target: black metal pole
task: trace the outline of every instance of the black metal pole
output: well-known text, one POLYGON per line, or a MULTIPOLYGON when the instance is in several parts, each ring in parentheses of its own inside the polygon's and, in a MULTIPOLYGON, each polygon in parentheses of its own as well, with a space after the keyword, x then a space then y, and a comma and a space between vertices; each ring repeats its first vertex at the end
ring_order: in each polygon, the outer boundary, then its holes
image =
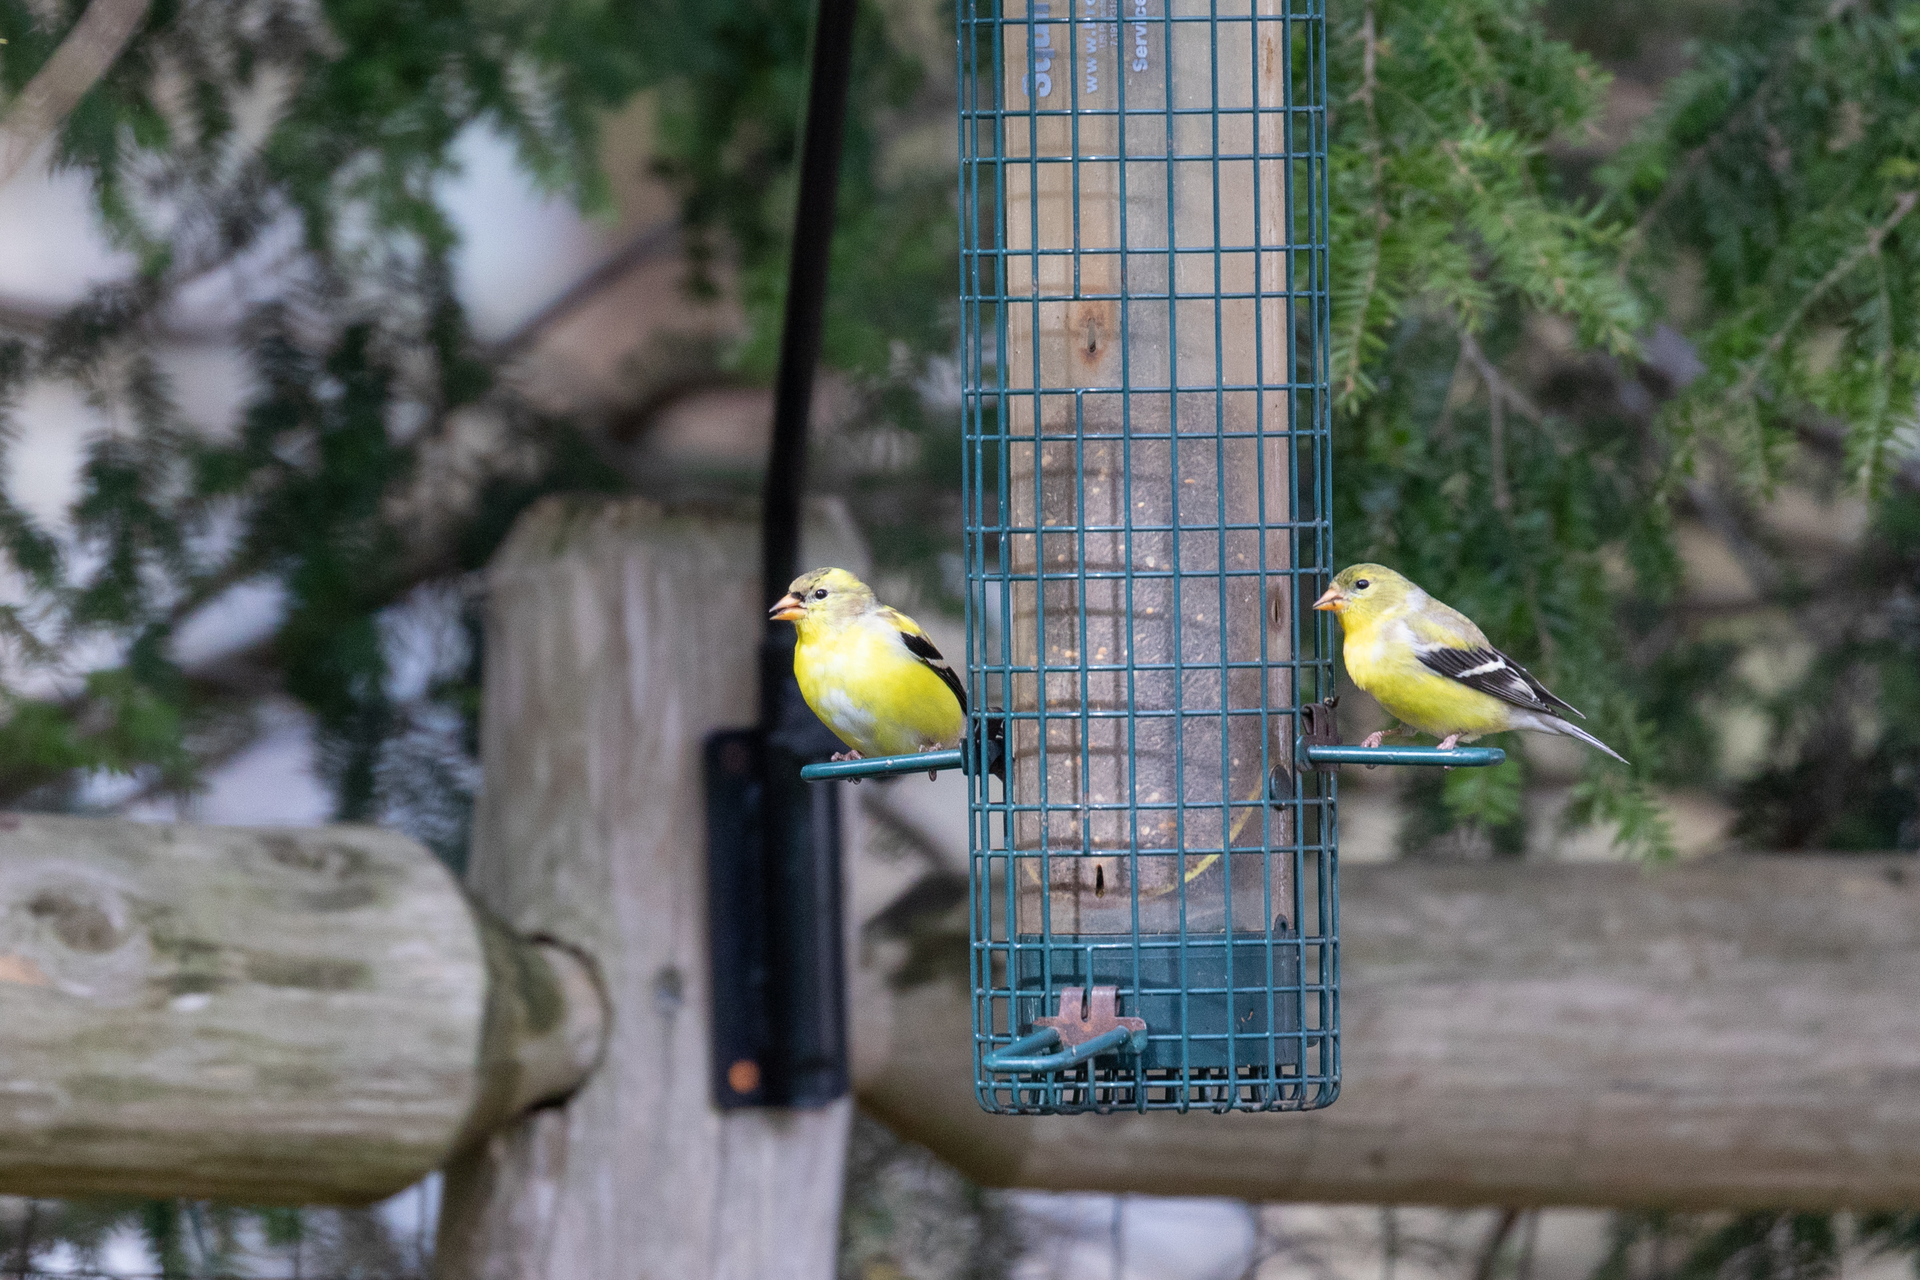
MULTIPOLYGON (((849 1085, 837 786, 805 784, 798 775, 803 762, 823 757, 838 745, 806 707, 793 676, 794 630, 787 623, 769 623, 760 648, 757 814, 758 875, 740 867, 731 886, 713 889, 713 903, 757 911, 757 938, 746 949, 759 959, 742 969, 743 997, 763 1012, 735 1030, 764 1038, 756 1087, 745 1091, 716 1080, 716 1096, 723 1105, 820 1106, 846 1095, 849 1085)), ((858 0, 820 0, 814 27, 809 96, 802 142, 793 238, 762 511, 762 601, 771 606, 796 576, 811 400, 820 352, 858 0)), ((716 975, 734 960, 716 955, 716 975)))
MULTIPOLYGON (((834 228, 857 0, 819 0, 781 344, 775 389, 772 437, 763 491, 763 595, 769 604, 783 594, 797 571, 800 501, 804 487, 808 428, 816 368, 820 354, 831 245, 834 228)), ((762 698, 762 721, 772 728, 779 704, 762 698)), ((786 625, 777 623, 772 635, 792 635, 786 625)))

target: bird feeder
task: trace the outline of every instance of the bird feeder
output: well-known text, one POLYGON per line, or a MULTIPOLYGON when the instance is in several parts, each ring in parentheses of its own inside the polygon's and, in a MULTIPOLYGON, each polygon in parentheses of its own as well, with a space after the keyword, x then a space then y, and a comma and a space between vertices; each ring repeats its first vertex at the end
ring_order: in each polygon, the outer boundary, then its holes
POLYGON ((1329 621, 1310 607, 1331 576, 1325 22, 1320 0, 961 0, 959 11, 965 549, 971 730, 963 750, 808 767, 807 778, 913 772, 965 763, 970 779, 974 1083, 988 1111, 1024 1114, 1119 1110, 1308 1110, 1332 1103, 1339 1086, 1338 905, 1334 763, 1495 763, 1500 751, 1341 747, 1335 727, 1329 621))
POLYGON ((1004 723, 1005 781, 973 773, 973 967, 977 1097, 991 1111, 1310 1109, 1332 1102, 1338 1086, 1337 915, 1332 781, 1296 761, 1300 706, 1331 687, 1327 637, 1310 604, 1329 571, 1324 16, 1314 0, 963 0, 961 21, 963 268, 971 673, 978 700, 1004 723))

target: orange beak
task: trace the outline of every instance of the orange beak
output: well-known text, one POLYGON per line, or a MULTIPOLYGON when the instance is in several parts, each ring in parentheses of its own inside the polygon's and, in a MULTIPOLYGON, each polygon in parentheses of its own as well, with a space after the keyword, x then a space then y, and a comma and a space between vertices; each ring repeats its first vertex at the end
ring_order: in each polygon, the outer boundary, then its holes
POLYGON ((1328 589, 1318 598, 1312 607, 1316 610, 1342 613, 1349 603, 1348 598, 1338 586, 1330 585, 1328 589))
POLYGON ((769 619, 773 621, 794 621, 804 616, 805 606, 801 599, 792 592, 779 599, 769 612, 769 619))

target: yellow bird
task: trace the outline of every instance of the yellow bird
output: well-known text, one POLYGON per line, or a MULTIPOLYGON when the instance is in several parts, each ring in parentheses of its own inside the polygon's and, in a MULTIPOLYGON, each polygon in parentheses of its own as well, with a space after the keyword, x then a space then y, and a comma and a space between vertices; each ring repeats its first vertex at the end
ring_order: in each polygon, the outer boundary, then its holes
POLYGON ((964 735, 968 701, 961 681, 918 624, 902 613, 878 602, 871 588, 841 568, 820 568, 801 575, 769 612, 773 620, 793 621, 796 627, 795 674, 806 703, 852 751, 834 755, 836 759, 905 754, 956 747, 964 735))
MULTIPOLYGON (((1440 738, 1442 750, 1487 734, 1519 729, 1558 734, 1577 739, 1627 764, 1623 756, 1561 715, 1585 716, 1548 690, 1525 669, 1492 646, 1477 625, 1397 572, 1377 564, 1358 564, 1341 571, 1313 608, 1334 612, 1345 634, 1344 659, 1350 678, 1400 722, 1440 738)), ((1389 730, 1371 733, 1361 745, 1376 748, 1389 730)))

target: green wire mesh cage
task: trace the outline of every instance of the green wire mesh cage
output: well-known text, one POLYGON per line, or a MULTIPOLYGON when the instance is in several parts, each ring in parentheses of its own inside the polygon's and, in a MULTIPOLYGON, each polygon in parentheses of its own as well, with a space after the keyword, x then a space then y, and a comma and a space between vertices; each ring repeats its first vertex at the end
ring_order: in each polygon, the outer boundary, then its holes
POLYGON ((969 683, 977 706, 971 767, 972 970, 976 1095, 987 1110, 1023 1114, 1128 1109, 1297 1110, 1330 1104, 1339 1081, 1337 892, 1333 778, 1304 759, 1302 707, 1331 693, 1330 636, 1310 605, 1330 573, 1325 11, 1313 0, 959 0, 962 306, 969 683))

